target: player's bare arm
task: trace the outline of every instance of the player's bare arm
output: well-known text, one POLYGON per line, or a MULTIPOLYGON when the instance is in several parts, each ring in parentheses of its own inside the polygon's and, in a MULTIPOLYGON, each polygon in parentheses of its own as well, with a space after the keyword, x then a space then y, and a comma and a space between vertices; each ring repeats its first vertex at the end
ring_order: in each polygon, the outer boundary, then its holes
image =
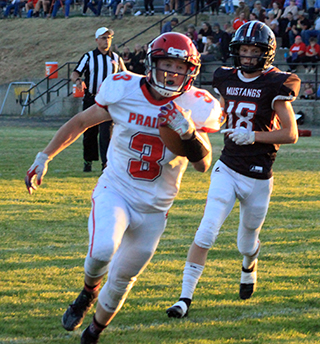
POLYGON ((263 132, 261 131, 255 132, 255 142, 265 143, 284 144, 290 144, 298 142, 298 130, 293 108, 289 101, 276 100, 274 106, 274 108, 280 120, 281 129, 268 132, 263 132))
POLYGON ((36 185, 41 185, 43 178, 47 171, 49 161, 60 152, 73 143, 86 129, 90 127, 112 119, 105 108, 99 107, 98 105, 94 105, 86 110, 77 114, 61 127, 47 146, 43 151, 38 153, 34 162, 29 169, 25 178, 26 187, 30 195, 36 189, 36 185))
POLYGON ((72 118, 59 129, 53 138, 48 145, 43 151, 51 159, 71 144, 88 128, 101 123, 112 119, 106 109, 98 106, 99 105, 94 105, 86 110, 79 113, 72 118))

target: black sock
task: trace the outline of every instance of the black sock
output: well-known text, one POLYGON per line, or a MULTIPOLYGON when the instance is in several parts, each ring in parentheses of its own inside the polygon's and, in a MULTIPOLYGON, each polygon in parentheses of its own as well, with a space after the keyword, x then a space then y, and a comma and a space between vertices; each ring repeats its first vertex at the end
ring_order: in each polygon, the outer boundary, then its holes
POLYGON ((191 302, 192 300, 188 298, 180 298, 179 301, 181 301, 185 302, 188 307, 189 308, 191 304, 191 302))
POLYGON ((95 315, 94 314, 93 320, 89 327, 89 330, 91 334, 98 337, 100 334, 107 326, 103 325, 102 325, 96 321, 95 315))

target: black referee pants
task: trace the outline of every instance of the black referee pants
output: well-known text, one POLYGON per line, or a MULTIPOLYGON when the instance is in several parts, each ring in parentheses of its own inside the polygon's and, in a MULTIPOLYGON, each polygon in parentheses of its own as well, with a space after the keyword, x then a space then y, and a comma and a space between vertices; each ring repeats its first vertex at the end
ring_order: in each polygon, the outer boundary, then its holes
MULTIPOLYGON (((98 147, 100 150, 100 155, 102 164, 105 165, 107 161, 107 157, 106 156, 112 133, 113 123, 112 121, 102 122, 101 124, 87 129, 83 134, 83 157, 85 161, 90 162, 99 160, 99 154, 98 147), (98 135, 100 131, 99 140, 99 147, 98 144, 98 135)), ((85 96, 83 100, 83 110, 85 110, 91 106, 95 104, 94 96, 85 96)))

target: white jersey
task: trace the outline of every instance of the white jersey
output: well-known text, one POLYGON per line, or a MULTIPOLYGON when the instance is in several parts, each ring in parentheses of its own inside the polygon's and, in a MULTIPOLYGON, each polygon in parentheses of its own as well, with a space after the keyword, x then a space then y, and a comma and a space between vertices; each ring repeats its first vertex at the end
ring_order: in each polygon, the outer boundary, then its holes
MULTIPOLYGON (((108 161, 107 166, 99 180, 99 184, 104 183, 106 187, 114 189, 125 198, 132 208, 143 213, 149 213, 168 210, 178 192, 183 174, 186 169, 188 162, 186 157, 177 156, 167 149, 160 137, 158 127, 158 115, 160 111, 160 107, 165 105, 174 98, 167 98, 161 101, 154 100, 148 91, 146 84, 145 77, 128 72, 122 72, 107 77, 103 82, 95 99, 97 105, 106 108, 112 117, 114 124, 113 134, 107 153, 108 161)), ((207 91, 193 87, 188 91, 173 100, 183 108, 192 112, 191 117, 195 124, 196 128, 209 132, 214 132, 220 130, 220 122, 221 110, 219 102, 207 91)))

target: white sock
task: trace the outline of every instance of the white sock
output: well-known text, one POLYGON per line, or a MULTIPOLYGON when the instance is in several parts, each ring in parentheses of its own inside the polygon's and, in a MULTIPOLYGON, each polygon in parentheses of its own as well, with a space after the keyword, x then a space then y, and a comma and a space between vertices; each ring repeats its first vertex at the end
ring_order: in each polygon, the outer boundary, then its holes
POLYGON ((192 299, 193 294, 195 289, 204 269, 204 266, 197 264, 189 262, 186 262, 183 275, 182 290, 180 298, 185 298, 192 299))
POLYGON ((254 262, 259 255, 260 251, 260 241, 258 240, 254 255, 250 256, 244 256, 243 261, 243 267, 246 269, 250 269, 253 265, 254 262))

